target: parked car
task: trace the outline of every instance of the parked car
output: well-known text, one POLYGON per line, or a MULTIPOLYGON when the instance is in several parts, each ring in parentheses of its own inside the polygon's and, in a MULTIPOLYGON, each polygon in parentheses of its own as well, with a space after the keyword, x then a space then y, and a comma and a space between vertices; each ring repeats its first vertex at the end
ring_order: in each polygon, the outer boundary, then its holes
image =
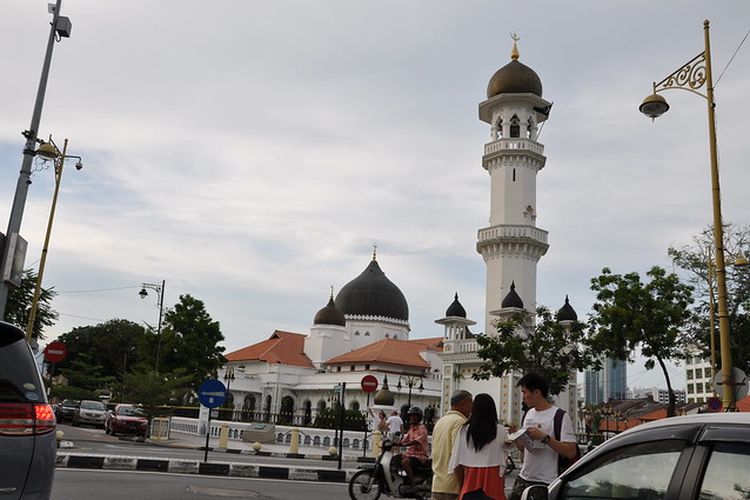
POLYGON ((141 409, 131 404, 119 404, 115 406, 114 410, 108 413, 105 426, 105 432, 114 436, 119 433, 146 437, 148 428, 148 419, 141 409))
POLYGON ((76 410, 79 407, 80 401, 76 400, 69 399, 65 399, 57 406, 56 411, 56 415, 57 421, 61 423, 67 420, 72 421, 76 410))
MULTIPOLYGON (((674 500, 747 499, 750 495, 750 413, 718 413, 669 418, 637 426, 607 441, 581 459, 559 477, 547 488, 549 500, 593 498, 614 498, 648 500, 657 499, 674 500)), ((531 498, 536 485, 525 490, 523 498, 531 498)))
POLYGON ((107 409, 105 404, 99 401, 91 400, 82 400, 79 406, 75 411, 71 425, 78 426, 83 423, 97 426, 104 428, 105 424, 107 409))
POLYGON ((56 422, 53 410, 47 402, 46 393, 36 362, 22 330, 7 323, 0 322, 0 498, 27 500, 45 500, 50 498, 56 458, 56 441, 55 436, 56 422))

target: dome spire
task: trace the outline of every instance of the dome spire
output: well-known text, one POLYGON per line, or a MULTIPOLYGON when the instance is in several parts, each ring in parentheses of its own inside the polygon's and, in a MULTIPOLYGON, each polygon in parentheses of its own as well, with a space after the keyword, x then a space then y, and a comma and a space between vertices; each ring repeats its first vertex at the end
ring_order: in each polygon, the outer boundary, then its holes
POLYGON ((513 41, 513 45, 511 53, 511 59, 514 60, 518 60, 520 56, 520 54, 517 47, 517 43, 520 39, 520 37, 515 33, 511 33, 511 37, 513 41))
POLYGON ((372 260, 375 261, 377 260, 377 243, 373 243, 373 253, 372 260))

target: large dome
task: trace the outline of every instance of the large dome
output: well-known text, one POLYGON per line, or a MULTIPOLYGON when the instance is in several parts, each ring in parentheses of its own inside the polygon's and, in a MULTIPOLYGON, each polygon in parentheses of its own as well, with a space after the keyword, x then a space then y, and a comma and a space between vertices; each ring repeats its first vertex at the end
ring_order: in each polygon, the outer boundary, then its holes
POLYGON ((374 258, 362 273, 343 287, 336 296, 335 303, 339 310, 346 315, 379 316, 399 320, 408 321, 408 304, 403 294, 397 286, 386 277, 374 258))
POLYGON ((530 93, 542 98, 542 84, 540 78, 534 70, 518 61, 520 56, 516 45, 517 37, 514 37, 514 43, 511 55, 511 62, 499 69, 490 79, 487 90, 487 99, 491 98, 501 94, 516 93, 530 93))

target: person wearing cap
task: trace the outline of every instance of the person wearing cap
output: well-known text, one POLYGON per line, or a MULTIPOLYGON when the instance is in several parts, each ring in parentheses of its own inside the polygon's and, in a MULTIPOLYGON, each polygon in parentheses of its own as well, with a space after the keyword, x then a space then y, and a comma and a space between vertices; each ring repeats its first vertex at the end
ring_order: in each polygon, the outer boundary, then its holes
POLYGON ((412 406, 408 411, 407 415, 410 423, 409 429, 399 445, 400 446, 406 447, 406 452, 401 455, 401 464, 409 479, 413 488, 414 486, 414 467, 427 461, 428 457, 428 431, 425 425, 421 423, 423 417, 423 413, 422 409, 416 406, 412 406))

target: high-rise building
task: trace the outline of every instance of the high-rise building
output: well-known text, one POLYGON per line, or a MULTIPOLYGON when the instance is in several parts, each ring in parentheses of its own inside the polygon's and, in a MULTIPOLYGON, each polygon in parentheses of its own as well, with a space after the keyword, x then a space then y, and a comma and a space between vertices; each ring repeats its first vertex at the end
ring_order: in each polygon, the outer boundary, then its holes
POLYGON ((714 396, 712 378, 713 380, 713 371, 711 365, 710 358, 703 355, 700 349, 696 348, 691 351, 691 356, 687 358, 685 365, 686 391, 687 403, 704 403, 709 398, 714 396))
POLYGON ((584 375, 585 397, 585 402, 587 405, 604 403, 611 399, 627 399, 627 362, 608 358, 603 361, 603 365, 601 370, 587 370, 584 375))

